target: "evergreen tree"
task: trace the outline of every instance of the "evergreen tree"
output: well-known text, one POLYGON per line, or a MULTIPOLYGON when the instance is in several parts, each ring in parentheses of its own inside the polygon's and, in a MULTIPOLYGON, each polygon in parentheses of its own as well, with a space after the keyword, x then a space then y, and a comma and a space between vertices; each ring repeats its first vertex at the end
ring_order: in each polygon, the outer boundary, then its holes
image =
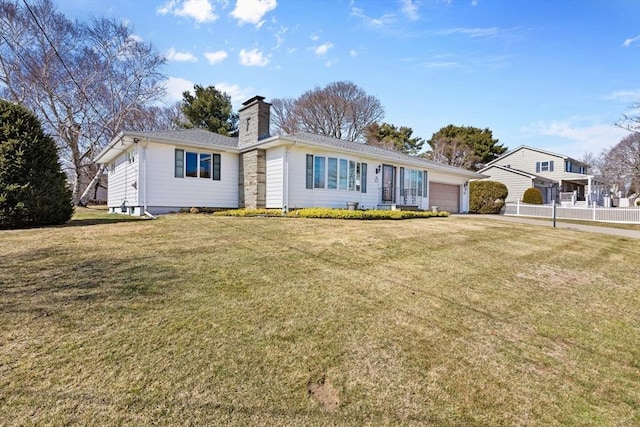
POLYGON ((66 177, 61 168, 55 142, 50 136, 45 134, 37 117, 25 107, 0 99, 0 228, 19 228, 36 226, 62 224, 68 221, 74 212, 66 177))
POLYGON ((212 132, 222 135, 230 136, 235 134, 237 130, 238 115, 232 111, 232 105, 230 96, 225 93, 220 91, 213 86, 204 87, 199 85, 194 85, 195 96, 189 91, 183 91, 183 100, 181 103, 181 108, 187 120, 183 127, 191 128, 192 127, 206 129, 212 132))
POLYGON ((376 121, 365 129, 366 144, 378 146, 394 150, 411 155, 417 155, 422 148, 424 141, 419 137, 412 137, 413 130, 409 127, 402 126, 400 127, 387 123, 378 124, 376 121))
POLYGON ((427 142, 432 149, 426 153, 425 157, 435 161, 472 170, 480 169, 485 164, 496 158, 508 149, 501 144, 498 144, 499 140, 493 138, 491 130, 487 128, 483 129, 467 126, 457 126, 450 124, 432 135, 431 139, 427 142))

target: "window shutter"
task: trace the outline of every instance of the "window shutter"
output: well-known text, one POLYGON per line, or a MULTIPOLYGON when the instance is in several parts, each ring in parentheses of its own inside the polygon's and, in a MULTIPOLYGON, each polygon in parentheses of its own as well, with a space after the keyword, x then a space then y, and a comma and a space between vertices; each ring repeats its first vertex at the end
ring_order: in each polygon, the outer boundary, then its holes
POLYGON ((361 192, 366 194, 367 190, 367 165, 366 163, 362 163, 361 168, 361 192))
POLYGON ((536 162, 536 173, 539 173, 540 171, 540 162, 536 162))
POLYGON ((313 155, 307 154, 306 157, 306 188, 309 189, 313 189, 313 155))
POLYGON ((174 172, 174 176, 178 178, 183 178, 184 176, 184 150, 176 149, 175 150, 174 172))
POLYGON ((423 188, 422 196, 426 198, 427 196, 428 198, 428 173, 425 169, 423 172, 423 178, 422 182, 423 188))
POLYGON ((553 172, 554 168, 554 161, 550 161, 549 164, 549 171, 552 172, 553 172))
POLYGON ((221 155, 219 154, 213 154, 213 180, 221 180, 221 155))

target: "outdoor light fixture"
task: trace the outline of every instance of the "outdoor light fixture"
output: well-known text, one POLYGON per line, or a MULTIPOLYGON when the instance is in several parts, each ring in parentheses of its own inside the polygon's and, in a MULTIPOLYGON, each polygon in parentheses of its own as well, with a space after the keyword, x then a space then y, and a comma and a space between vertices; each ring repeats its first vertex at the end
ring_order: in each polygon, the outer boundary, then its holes
POLYGON ((380 173, 382 166, 379 164, 376 168, 375 173, 378 174, 380 173))

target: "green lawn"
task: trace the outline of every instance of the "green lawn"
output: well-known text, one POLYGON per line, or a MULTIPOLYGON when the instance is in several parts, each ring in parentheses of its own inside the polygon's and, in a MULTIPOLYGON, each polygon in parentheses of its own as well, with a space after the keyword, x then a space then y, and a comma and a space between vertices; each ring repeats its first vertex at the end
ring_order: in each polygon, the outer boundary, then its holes
POLYGON ((494 221, 472 216, 391 221, 361 221, 278 218, 233 218, 204 215, 170 215, 154 220, 138 220, 82 209, 69 226, 0 232, 0 425, 292 425, 639 425, 640 421, 640 248, 637 240, 559 229, 494 221))

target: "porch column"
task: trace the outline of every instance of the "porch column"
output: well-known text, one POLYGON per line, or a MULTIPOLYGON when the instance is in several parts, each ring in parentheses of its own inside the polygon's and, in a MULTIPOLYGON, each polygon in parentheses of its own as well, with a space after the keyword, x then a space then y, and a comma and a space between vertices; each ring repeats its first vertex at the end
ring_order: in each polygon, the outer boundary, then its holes
POLYGON ((590 206, 592 199, 592 176, 588 176, 588 180, 587 189, 585 196, 586 202, 587 202, 587 206, 590 206))

